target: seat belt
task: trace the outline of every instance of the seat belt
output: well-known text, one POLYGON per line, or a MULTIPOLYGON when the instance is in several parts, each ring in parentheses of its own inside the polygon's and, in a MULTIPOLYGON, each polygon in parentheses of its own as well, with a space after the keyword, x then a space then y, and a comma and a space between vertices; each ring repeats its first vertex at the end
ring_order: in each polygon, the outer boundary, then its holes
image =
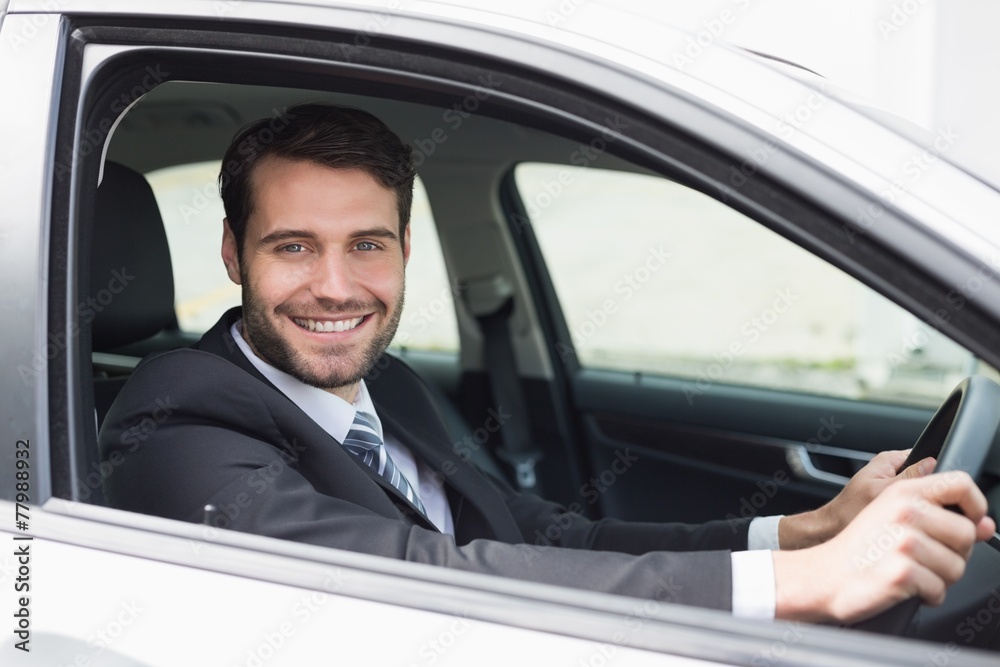
POLYGON ((533 443, 528 422, 528 414, 520 384, 509 325, 514 303, 512 287, 503 275, 466 282, 463 292, 466 304, 479 323, 483 338, 483 355, 489 378, 492 393, 500 408, 507 410, 512 416, 498 431, 502 445, 496 452, 497 456, 513 470, 515 480, 520 490, 541 495, 541 490, 535 467, 542 453, 533 443))

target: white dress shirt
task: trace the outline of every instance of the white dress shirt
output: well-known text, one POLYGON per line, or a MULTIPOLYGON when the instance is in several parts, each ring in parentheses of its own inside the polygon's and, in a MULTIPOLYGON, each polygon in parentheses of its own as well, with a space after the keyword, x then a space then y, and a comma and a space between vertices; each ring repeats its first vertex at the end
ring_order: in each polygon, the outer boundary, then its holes
POLYGON ((359 382, 359 390, 353 405, 329 392, 306 384, 267 363, 255 354, 240 334, 241 320, 233 324, 230 331, 239 348, 253 365, 277 388, 338 442, 343 442, 353 425, 356 412, 361 411, 375 418, 375 429, 382 438, 387 452, 397 468, 407 480, 423 504, 428 518, 440 531, 449 535, 454 535, 453 518, 445 491, 441 482, 442 478, 422 461, 417 461, 410 450, 391 436, 385 435, 364 381, 359 382))
POLYGON ((781 516, 755 517, 750 523, 748 537, 748 551, 731 553, 732 567, 732 612, 734 616, 767 620, 773 620, 775 615, 776 601, 776 589, 773 565, 772 551, 779 549, 778 526, 781 516))
MULTIPOLYGON (((343 442, 353 424, 356 411, 362 411, 374 417, 376 430, 381 435, 388 454, 424 504, 428 519, 443 533, 454 536, 453 518, 446 494, 441 484, 442 478, 422 461, 417 461, 410 450, 391 436, 385 435, 364 381, 360 381, 358 394, 353 405, 329 392, 306 384, 267 363, 254 353, 240 333, 241 320, 237 320, 230 331, 239 348, 251 363, 276 387, 338 442, 343 442)), ((754 518, 749 526, 748 551, 732 552, 732 609, 735 616, 770 620, 774 618, 776 602, 775 582, 771 550, 778 549, 778 524, 780 516, 754 518)))

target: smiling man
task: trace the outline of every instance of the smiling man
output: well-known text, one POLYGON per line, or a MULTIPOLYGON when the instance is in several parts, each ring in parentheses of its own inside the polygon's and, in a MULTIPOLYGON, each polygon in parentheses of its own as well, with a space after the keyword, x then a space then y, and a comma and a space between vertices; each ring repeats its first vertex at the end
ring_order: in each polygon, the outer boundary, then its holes
POLYGON ((222 255, 231 280, 243 286, 243 338, 257 356, 305 384, 328 390, 348 402, 354 401, 359 381, 366 375, 390 343, 396 331, 403 306, 405 264, 409 254, 409 227, 400 228, 395 195, 364 170, 328 168, 313 162, 271 156, 256 166, 252 226, 226 220, 222 255))
POLYGON ((588 520, 542 498, 518 492, 474 467, 451 448, 454 442, 425 383, 399 361, 383 355, 396 330, 403 305, 405 268, 410 252, 409 217, 415 173, 410 149, 374 116, 352 108, 304 104, 287 111, 288 122, 276 131, 264 119, 239 132, 224 158, 220 184, 226 211, 221 255, 231 279, 243 287, 243 307, 227 312, 193 349, 175 350, 143 361, 108 414, 100 438, 103 456, 119 462, 106 482, 106 497, 115 507, 193 522, 204 521, 208 505, 221 511, 207 517, 218 527, 488 574, 730 610, 744 616, 846 622, 858 620, 913 595, 935 604, 962 574, 974 542, 993 534, 984 498, 967 474, 929 475, 933 461, 924 461, 896 475, 906 452, 886 452, 873 459, 830 504, 802 515, 688 525, 588 520), (140 443, 128 437, 165 395, 172 400, 172 412, 140 443), (860 569, 856 559, 875 543, 882 548, 879 557, 860 569), (555 547, 533 545, 534 535, 551 535, 559 527, 555 547), (964 515, 943 508, 957 504, 964 515))

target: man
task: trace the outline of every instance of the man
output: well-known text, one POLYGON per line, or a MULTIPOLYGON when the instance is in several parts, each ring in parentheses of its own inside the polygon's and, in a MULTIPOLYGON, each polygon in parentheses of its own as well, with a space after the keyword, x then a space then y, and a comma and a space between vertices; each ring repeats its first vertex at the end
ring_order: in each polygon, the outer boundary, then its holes
POLYGON ((226 213, 221 254, 230 277, 243 288, 243 308, 230 311, 193 349, 177 350, 148 359, 138 368, 109 413, 100 437, 104 458, 118 451, 124 459, 106 482, 107 498, 119 508, 199 522, 207 505, 225 508, 216 525, 248 532, 466 570, 724 609, 746 616, 852 623, 913 595, 935 604, 961 575, 974 542, 993 534, 984 498, 966 474, 927 475, 934 461, 926 460, 896 476, 906 452, 880 454, 829 504, 809 514, 742 521, 734 532, 728 521, 695 526, 588 520, 484 475, 449 449, 451 438, 428 390, 409 369, 383 354, 399 324, 410 243, 409 216, 414 175, 409 148, 376 118, 358 110, 322 105, 304 105, 291 109, 279 131, 260 121, 238 133, 224 159, 220 183, 226 213), (172 400, 172 413, 137 440, 135 430, 166 395, 172 400), (862 569, 854 565, 873 541, 881 546, 892 539, 883 556, 862 569), (530 544, 536 533, 550 535, 559 527, 554 547, 530 544), (957 504, 965 515, 943 509, 957 504))

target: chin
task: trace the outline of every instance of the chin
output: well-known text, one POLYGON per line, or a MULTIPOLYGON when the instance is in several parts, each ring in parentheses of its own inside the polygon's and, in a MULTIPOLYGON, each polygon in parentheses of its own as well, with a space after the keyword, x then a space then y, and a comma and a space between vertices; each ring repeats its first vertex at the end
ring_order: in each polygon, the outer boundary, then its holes
POLYGON ((303 369, 299 367, 295 369, 297 373, 290 373, 307 384, 326 390, 349 386, 354 384, 365 377, 370 369, 370 364, 353 363, 348 368, 340 367, 335 369, 327 368, 322 369, 314 367, 303 369))

